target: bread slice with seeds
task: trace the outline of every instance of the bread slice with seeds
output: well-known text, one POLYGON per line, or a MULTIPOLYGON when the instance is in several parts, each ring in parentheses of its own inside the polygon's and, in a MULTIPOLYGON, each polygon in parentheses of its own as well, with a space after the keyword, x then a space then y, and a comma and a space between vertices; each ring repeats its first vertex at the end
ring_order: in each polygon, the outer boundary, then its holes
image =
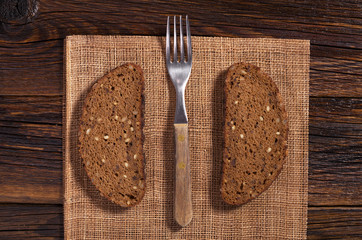
POLYGON ((140 67, 134 64, 125 64, 111 71, 101 78, 93 85, 84 102, 79 131, 79 150, 86 171, 89 177, 101 194, 120 206, 127 207, 133 206, 141 201, 145 193, 145 161, 143 149, 143 141, 144 81, 143 73, 140 67))
POLYGON ((224 101, 225 109, 223 165, 221 183, 221 196, 226 203, 234 205, 240 205, 246 203, 255 198, 267 189, 277 177, 281 171, 283 165, 287 154, 287 137, 288 133, 287 116, 278 88, 271 78, 257 67, 253 65, 244 63, 237 63, 230 67, 227 74, 224 87, 225 99, 224 101))

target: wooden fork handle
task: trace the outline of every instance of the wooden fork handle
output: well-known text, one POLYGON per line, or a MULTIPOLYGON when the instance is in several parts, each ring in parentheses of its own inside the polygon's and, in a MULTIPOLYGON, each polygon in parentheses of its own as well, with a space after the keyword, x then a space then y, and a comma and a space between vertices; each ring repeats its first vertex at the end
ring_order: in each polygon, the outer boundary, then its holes
POLYGON ((174 207, 174 217, 177 223, 183 227, 184 227, 191 222, 193 214, 191 195, 191 189, 190 166, 189 150, 188 131, 188 124, 174 124, 175 129, 176 161, 176 179, 175 184, 174 207))

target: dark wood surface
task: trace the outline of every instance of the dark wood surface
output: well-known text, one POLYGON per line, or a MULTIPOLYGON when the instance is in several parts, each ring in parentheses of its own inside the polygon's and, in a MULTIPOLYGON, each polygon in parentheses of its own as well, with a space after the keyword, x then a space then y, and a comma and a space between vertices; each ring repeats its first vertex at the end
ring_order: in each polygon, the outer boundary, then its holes
POLYGON ((309 190, 308 239, 362 239, 362 4, 361 0, 329 1, 298 0, 294 1, 279 0, 275 1, 191 1, 101 1, 89 0, 83 1, 65 0, 61 1, 1 0, 0 5, 0 239, 63 239, 62 176, 62 145, 63 49, 63 41, 66 35, 80 34, 164 35, 166 15, 188 14, 191 20, 192 34, 205 36, 294 38, 311 40, 309 148, 309 190))

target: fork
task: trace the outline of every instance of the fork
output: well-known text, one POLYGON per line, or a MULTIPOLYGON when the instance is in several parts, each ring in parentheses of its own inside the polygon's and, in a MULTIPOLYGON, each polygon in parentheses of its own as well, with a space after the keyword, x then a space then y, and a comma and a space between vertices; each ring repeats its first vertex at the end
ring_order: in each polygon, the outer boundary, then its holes
POLYGON ((191 36, 188 18, 186 14, 187 55, 187 60, 185 60, 182 25, 182 16, 180 16, 180 27, 179 31, 180 43, 180 62, 178 59, 176 16, 174 16, 173 61, 171 61, 170 46, 170 17, 167 18, 166 43, 166 63, 169 75, 175 88, 176 94, 176 108, 174 124, 175 134, 175 144, 176 172, 174 202, 174 217, 177 223, 183 227, 190 223, 193 213, 191 195, 190 161, 189 156, 188 125, 188 121, 185 104, 185 89, 191 72, 192 62, 191 36))

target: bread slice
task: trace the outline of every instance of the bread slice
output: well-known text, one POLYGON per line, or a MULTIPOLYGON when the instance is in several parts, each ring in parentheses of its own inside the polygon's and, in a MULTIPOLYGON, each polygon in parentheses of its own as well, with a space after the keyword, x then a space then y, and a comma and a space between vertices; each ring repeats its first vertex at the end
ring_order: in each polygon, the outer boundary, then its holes
POLYGON ((79 150, 86 171, 89 177, 101 194, 120 206, 127 207, 133 206, 141 201, 145 193, 145 159, 143 149, 143 138, 144 84, 144 80, 143 73, 140 67, 134 64, 125 64, 111 71, 97 81, 93 86, 87 96, 84 103, 79 131, 79 150))
POLYGON ((254 65, 243 63, 237 63, 230 67, 227 74, 224 88, 225 96, 225 110, 223 163, 221 185, 221 196, 226 203, 234 205, 241 205, 255 198, 267 189, 278 176, 284 163, 287 153, 287 136, 288 132, 287 115, 278 88, 271 78, 254 65))

